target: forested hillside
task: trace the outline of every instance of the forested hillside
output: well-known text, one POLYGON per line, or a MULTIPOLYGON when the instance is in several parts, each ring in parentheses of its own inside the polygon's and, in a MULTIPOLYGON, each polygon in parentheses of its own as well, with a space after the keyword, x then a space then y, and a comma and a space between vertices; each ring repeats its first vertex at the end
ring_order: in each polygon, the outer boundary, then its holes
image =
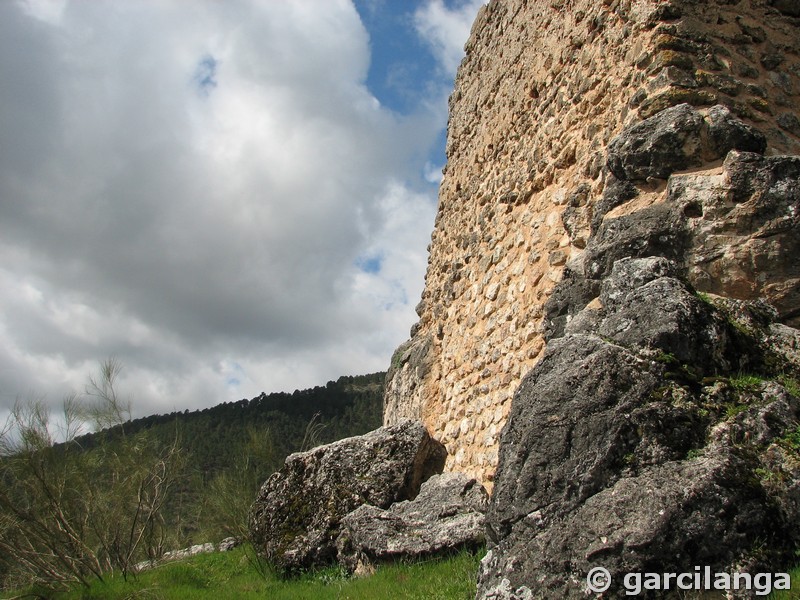
MULTIPOLYGON (((178 412, 128 420, 129 408, 118 397, 113 383, 122 366, 110 360, 101 367, 102 377, 91 379, 86 391, 107 413, 94 413, 94 423, 115 422, 114 426, 56 444, 47 410, 36 402, 16 406, 13 419, 0 433, 0 590, 37 582, 49 588, 102 578, 104 573, 119 572, 125 578, 138 561, 159 557, 164 551, 202 542, 217 542, 230 535, 246 538, 248 511, 261 484, 278 468, 289 453, 365 432, 381 426, 384 373, 342 377, 311 389, 261 395, 252 399, 225 403, 203 410, 178 412)), ((64 404, 67 421, 94 405, 75 401, 64 404)))
POLYGON ((343 376, 322 386, 301 390, 260 395, 255 398, 223 403, 203 410, 176 412, 139 418, 99 433, 82 436, 76 440, 84 449, 90 449, 105 439, 111 441, 123 433, 133 435, 146 431, 161 442, 170 442, 177 435, 183 448, 191 455, 191 466, 206 479, 231 467, 241 456, 241 445, 247 441, 248 431, 268 432, 275 465, 280 465, 287 454, 306 447, 364 433, 381 426, 382 398, 385 372, 359 376, 343 376))
POLYGON ((75 440, 88 450, 104 442, 113 442, 121 436, 146 436, 151 443, 164 447, 175 441, 184 454, 184 470, 166 507, 165 515, 177 540, 186 543, 210 541, 230 534, 237 535, 259 486, 273 472, 277 470, 290 453, 369 431, 381 426, 384 372, 358 376, 343 376, 322 386, 291 392, 263 393, 255 398, 223 403, 207 409, 148 416, 75 440))

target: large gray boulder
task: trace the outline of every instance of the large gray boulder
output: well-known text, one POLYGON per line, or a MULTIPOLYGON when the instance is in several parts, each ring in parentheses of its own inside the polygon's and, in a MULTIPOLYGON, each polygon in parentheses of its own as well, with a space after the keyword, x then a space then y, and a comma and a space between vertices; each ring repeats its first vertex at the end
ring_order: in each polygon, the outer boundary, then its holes
POLYGON ((290 571, 330 563, 336 559, 336 543, 342 518, 365 503, 384 509, 396 502, 416 498, 423 482, 443 469, 446 453, 445 448, 430 436, 421 423, 408 421, 397 425, 378 429, 363 436, 349 438, 305 452, 290 455, 281 470, 271 476, 263 485, 251 509, 249 526, 251 538, 260 553, 279 569, 290 571))
POLYGON ((419 494, 415 499, 396 503, 386 509, 364 504, 343 519, 337 544, 339 562, 354 572, 367 570, 376 563, 393 559, 426 557, 464 548, 476 549, 484 544, 484 514, 489 498, 484 488, 474 479, 460 473, 445 473, 432 477, 423 484, 419 494))
POLYGON ((681 104, 664 110, 653 116, 627 128, 611 141, 608 148, 607 166, 618 180, 644 181, 650 179, 666 179, 674 172, 701 166, 709 162, 725 157, 729 151, 734 150, 763 153, 767 147, 766 139, 762 133, 738 119, 726 107, 718 105, 705 110, 696 109, 688 104, 681 104))
POLYGON ((544 357, 520 384, 501 441, 500 459, 487 518, 489 551, 481 566, 478 599, 586 598, 586 576, 594 566, 608 569, 614 582, 603 598, 625 597, 623 575, 630 572, 693 572, 695 565, 707 565, 715 572, 772 572, 790 566, 800 539, 800 455, 796 438, 800 429, 800 400, 795 396, 797 371, 792 355, 781 358, 772 342, 778 335, 790 346, 796 331, 768 322, 775 313, 747 303, 700 298, 679 276, 679 266, 661 257, 619 260, 602 283, 599 305, 581 310, 566 324, 564 336, 551 340, 544 357), (761 377, 741 379, 740 371, 761 372, 761 377))

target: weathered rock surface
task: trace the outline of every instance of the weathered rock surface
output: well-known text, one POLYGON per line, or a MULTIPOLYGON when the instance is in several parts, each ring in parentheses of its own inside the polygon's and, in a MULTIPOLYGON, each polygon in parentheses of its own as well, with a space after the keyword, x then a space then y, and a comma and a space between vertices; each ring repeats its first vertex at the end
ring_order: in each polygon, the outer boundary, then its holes
MULTIPOLYGON (((765 299, 777 309, 777 320, 793 327, 800 325, 800 261, 794 259, 800 251, 800 156, 764 156, 747 152, 731 151, 719 168, 691 174, 670 175, 663 193, 657 200, 633 211, 603 218, 591 237, 583 254, 567 265, 562 281, 545 302, 545 340, 563 334, 567 322, 597 296, 600 284, 620 258, 660 256, 671 259, 679 265, 677 272, 700 291, 743 300, 765 299)), ((636 192, 621 203, 635 203, 640 193, 636 192)))
MULTIPOLYGON (((684 283, 676 277, 674 264, 660 256, 642 259, 622 259, 615 263, 609 278, 604 282, 600 298, 605 314, 598 326, 584 329, 585 333, 595 333, 604 339, 615 342, 625 347, 631 347, 668 354, 681 363, 691 364, 705 372, 731 371, 731 361, 736 361, 735 368, 742 369, 747 356, 740 356, 732 345, 728 322, 708 310, 708 306, 684 283)), ((577 332, 578 327, 566 328, 577 332)))
POLYGON ((443 446, 431 438, 421 423, 409 421, 394 426, 381 428, 365 435, 346 439, 305 452, 290 455, 281 470, 271 476, 263 485, 251 509, 250 520, 250 536, 259 551, 274 565, 286 571, 330 563, 336 558, 336 541, 342 519, 359 506, 367 504, 384 509, 396 502, 416 498, 423 482, 433 475, 442 471, 446 454, 443 446))
POLYGON ((788 15, 795 17, 800 17, 800 3, 798 3, 794 0, 770 0, 770 4, 772 5, 780 11, 788 15))
POLYGON ((704 112, 684 103, 667 109, 627 128, 609 143, 607 163, 612 173, 620 180, 634 180, 665 179, 674 172, 700 166, 726 156, 730 150, 737 150, 762 153, 766 150, 767 143, 764 135, 735 117, 728 108, 717 105, 704 112))
POLYGON ((355 572, 363 571, 378 562, 399 558, 425 557, 462 548, 478 548, 484 544, 484 514, 488 500, 487 492, 476 480, 459 473, 448 473, 434 476, 423 483, 418 496, 413 500, 398 502, 386 509, 364 504, 343 518, 337 543, 339 562, 355 572))
POLYGON ((777 315, 765 305, 700 297, 679 277, 680 266, 662 257, 617 260, 603 283, 598 302, 581 310, 565 327, 566 334, 551 341, 542 360, 524 380, 513 401, 511 414, 502 435, 500 461, 487 520, 491 548, 480 571, 479 598, 585 598, 586 575, 593 566, 607 567, 616 583, 604 597, 624 597, 623 574, 630 572, 689 572, 698 564, 711 566, 714 571, 744 570, 772 572, 790 564, 800 539, 800 457, 794 437, 800 429, 800 399, 782 386, 786 372, 797 376, 791 353, 779 352, 769 341, 780 335, 788 348, 796 342, 797 330, 769 322, 777 315), (741 371, 763 374, 744 383, 736 379, 741 371))
POLYGON ((384 414, 395 414, 402 413, 412 415, 421 413, 421 408, 427 393, 425 383, 431 368, 431 356, 432 340, 430 336, 415 336, 397 348, 393 355, 386 377, 386 385, 384 395, 384 414))
POLYGON ((674 176, 668 181, 667 202, 683 212, 683 219, 691 241, 685 258, 688 268, 687 277, 698 290, 745 300, 765 299, 777 308, 779 320, 794 327, 800 326, 800 260, 800 251, 800 156, 764 156, 742 152, 731 152, 725 160, 720 173, 708 173, 674 176))

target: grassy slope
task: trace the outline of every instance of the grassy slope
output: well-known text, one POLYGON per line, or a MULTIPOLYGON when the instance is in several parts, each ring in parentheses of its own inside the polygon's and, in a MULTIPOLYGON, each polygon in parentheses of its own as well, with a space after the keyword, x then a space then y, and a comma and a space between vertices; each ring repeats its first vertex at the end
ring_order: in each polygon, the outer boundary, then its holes
MULTIPOLYGON (((293 580, 284 580, 272 574, 262 576, 248 557, 245 549, 240 547, 232 552, 202 555, 181 562, 171 563, 140 575, 138 579, 127 582, 118 577, 103 584, 96 582, 90 590, 78 588, 68 593, 16 596, 17 598, 46 597, 55 600, 115 600, 119 599, 190 600, 265 599, 278 600, 472 600, 475 596, 475 581, 481 554, 462 552, 450 558, 381 566, 373 575, 363 578, 348 578, 335 568, 313 572, 293 580)), ((776 592, 769 596, 769 600, 790 600, 800 598, 800 567, 790 571, 794 590, 783 592, 776 592)), ((15 596, 0 594, 0 598, 11 598, 15 596)))
POLYGON ((76 589, 71 592, 45 596, 58 600, 106 600, 131 598, 161 600, 222 600, 229 599, 312 600, 411 599, 428 600, 473 600, 475 593, 475 580, 480 557, 467 552, 460 553, 450 558, 409 563, 401 563, 380 567, 372 576, 361 578, 346 578, 337 568, 307 574, 296 579, 285 580, 270 574, 262 577, 252 563, 242 547, 230 552, 202 555, 180 562, 167 564, 142 574, 134 581, 125 582, 120 578, 111 579, 104 584, 95 583, 90 590, 76 589))

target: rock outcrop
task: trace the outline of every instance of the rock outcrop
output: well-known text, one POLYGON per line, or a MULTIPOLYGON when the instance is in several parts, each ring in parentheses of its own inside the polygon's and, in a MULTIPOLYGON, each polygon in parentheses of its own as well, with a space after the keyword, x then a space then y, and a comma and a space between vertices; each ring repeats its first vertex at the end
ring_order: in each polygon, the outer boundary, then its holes
POLYGON ((596 207, 585 249, 565 265, 563 276, 545 304, 544 337, 548 344, 543 357, 517 390, 501 440, 499 465, 487 522, 491 543, 480 574, 479 598, 586 597, 586 575, 594 566, 608 569, 614 582, 605 597, 624 597, 623 575, 632 572, 691 572, 695 565, 707 565, 715 572, 771 572, 792 565, 800 539, 800 409, 797 314, 800 237, 800 156, 763 156, 765 137, 720 106, 699 110, 682 103, 624 129, 608 144, 606 188, 596 207))
POLYGON ((494 489, 486 519, 489 551, 480 573, 478 598, 578 598, 587 595, 586 575, 594 565, 609 569, 614 583, 603 597, 622 597, 621 576, 629 572, 690 572, 699 564, 720 572, 771 572, 791 566, 800 543, 800 260, 800 22, 795 2, 779 0, 508 0, 484 6, 474 24, 451 98, 446 165, 418 322, 393 360, 386 384, 385 423, 417 417, 448 450, 446 469, 467 473, 494 489))
POLYGON ((796 327, 800 324, 800 262, 794 259, 800 251, 800 156, 762 156, 765 137, 720 106, 698 111, 684 104, 670 109, 622 131, 609 145, 608 164, 612 174, 601 205, 605 212, 596 209, 593 216, 599 228, 593 247, 585 249, 589 257, 582 258, 587 276, 598 279, 605 275, 614 257, 628 253, 671 255, 687 268, 686 276, 698 290, 741 299, 765 299, 777 307, 779 320, 796 327), (620 197, 619 190, 634 181, 665 179, 666 189, 649 207, 638 206, 624 216, 624 207, 645 195, 632 185, 626 195, 620 197), (723 161, 720 167, 689 173, 675 173, 690 167, 713 164, 718 160, 723 161), (654 216, 651 226, 639 226, 641 219, 654 216), (711 126, 700 116, 704 114, 713 121, 711 126), (623 209, 609 215, 609 211, 618 206, 623 209), (623 238, 620 229, 630 230, 623 238))
POLYGON ((653 179, 666 179, 674 172, 704 165, 727 155, 731 149, 763 153, 767 146, 766 137, 756 129, 735 118, 727 108, 717 105, 706 111, 702 111, 684 103, 665 110, 626 129, 609 143, 607 164, 610 171, 617 179, 625 181, 649 181, 653 179))
POLYGON ((590 303, 599 303, 600 288, 620 258, 661 256, 674 262, 675 280, 702 292, 743 301, 766 300, 777 309, 776 323, 795 328, 800 320, 797 184, 797 156, 800 152, 800 29, 795 2, 780 0, 572 0, 494 0, 479 11, 450 101, 447 155, 425 286, 411 339, 395 354, 387 381, 384 422, 390 424, 408 418, 420 419, 449 450, 446 469, 463 472, 492 487, 503 431, 520 381, 546 356, 547 348, 590 303))
POLYGON ((768 572, 791 564, 800 541, 800 406, 796 358, 777 352, 771 342, 776 314, 763 305, 720 301, 700 296, 679 277, 677 264, 660 257, 618 259, 602 285, 598 305, 585 307, 567 324, 564 335, 551 341, 543 359, 524 380, 515 397, 510 417, 502 436, 500 461, 488 519, 490 548, 481 568, 479 598, 586 598, 586 575, 596 565, 609 569, 614 583, 605 597, 624 597, 623 575, 630 572, 691 572, 697 564, 710 566, 715 573, 736 570, 768 572), (760 372, 760 377, 741 378, 741 372, 760 372))
POLYGON ((370 505, 363 505, 343 518, 337 543, 339 562, 354 573, 368 571, 374 564, 401 558, 421 558, 468 548, 476 550, 484 545, 484 515, 488 499, 486 491, 477 481, 459 473, 448 473, 431 477, 423 484, 417 497, 413 500, 395 503, 386 510, 370 505))
POLYGON ((281 470, 271 476, 263 485, 251 509, 250 520, 250 537, 258 551, 279 569, 290 571, 333 563, 337 557, 336 543, 342 520, 351 512, 365 503, 384 510, 396 502, 415 498, 424 482, 433 475, 441 472, 445 458, 444 446, 431 438, 421 423, 409 421, 395 426, 381 428, 365 435, 346 439, 305 452, 290 455, 281 470))

